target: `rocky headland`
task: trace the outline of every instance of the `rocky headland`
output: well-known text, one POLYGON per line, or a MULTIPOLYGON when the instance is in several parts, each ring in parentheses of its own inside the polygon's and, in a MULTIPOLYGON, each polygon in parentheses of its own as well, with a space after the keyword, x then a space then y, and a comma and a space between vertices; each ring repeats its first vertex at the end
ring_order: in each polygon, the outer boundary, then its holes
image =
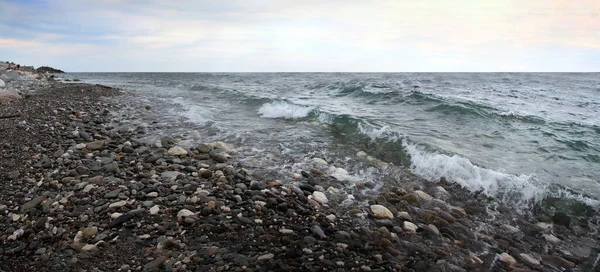
POLYGON ((599 237, 596 219, 582 221, 566 213, 542 211, 520 213, 498 204, 483 195, 471 193, 449 182, 428 182, 405 171, 395 180, 387 180, 377 194, 363 194, 362 190, 370 184, 359 185, 349 190, 346 183, 328 174, 331 164, 321 158, 313 158, 311 166, 290 174, 290 180, 267 179, 262 169, 247 166, 234 148, 223 141, 188 145, 185 140, 173 135, 160 135, 160 140, 153 142, 143 140, 147 134, 162 134, 151 122, 129 127, 120 126, 124 121, 138 119, 153 107, 123 101, 117 97, 136 94, 101 86, 54 82, 33 77, 29 80, 10 80, 5 88, 19 89, 24 98, 0 103, 0 116, 18 116, 0 120, 0 245, 0 270, 5 271, 594 271, 598 269, 599 237))

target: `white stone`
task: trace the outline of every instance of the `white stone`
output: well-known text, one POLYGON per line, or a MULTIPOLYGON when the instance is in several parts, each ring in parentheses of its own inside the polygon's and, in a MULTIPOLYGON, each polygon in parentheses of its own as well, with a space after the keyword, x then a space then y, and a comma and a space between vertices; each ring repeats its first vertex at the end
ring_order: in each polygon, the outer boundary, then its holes
POLYGON ((168 154, 171 156, 178 156, 187 155, 188 153, 187 151, 182 148, 178 146, 174 146, 176 147, 173 147, 168 150, 168 154))
POLYGON ((426 201, 428 201, 432 199, 434 197, 432 197, 428 194, 420 190, 416 190, 415 193, 422 199, 426 201))
POLYGON ((80 150, 78 149, 82 149, 86 147, 86 144, 85 143, 81 143, 79 144, 78 144, 74 147, 76 147, 76 149, 80 150))
POLYGON ((364 158, 368 156, 366 152, 362 151, 358 151, 356 154, 356 156, 360 158, 364 158))
POLYGON ((326 196, 323 192, 315 191, 314 191, 312 195, 315 200, 321 204, 325 204, 328 203, 328 200, 326 196))
POLYGON ((266 254, 259 256, 257 260, 260 261, 264 261, 271 260, 274 256, 275 255, 271 253, 267 253, 269 254, 266 254))
POLYGON ((127 202, 123 200, 116 202, 109 205, 109 208, 117 208, 122 207, 128 204, 127 203, 127 202))
POLYGON ((147 194, 146 197, 152 198, 156 198, 158 196, 158 192, 151 192, 147 194))
POLYGON ((391 211, 385 207, 381 205, 371 205, 370 208, 376 218, 383 219, 393 219, 394 217, 391 211))
POLYGON ((328 164, 324 159, 318 158, 313 158, 312 160, 313 164, 318 165, 328 165, 328 164))
POLYGON ((331 214, 329 215, 327 215, 326 218, 331 222, 335 222, 337 218, 336 217, 335 215, 331 214))
POLYGON ((113 213, 110 215, 111 219, 115 219, 121 216, 123 214, 121 213, 116 212, 114 213, 113 213))
POLYGON ((162 148, 162 146, 163 148, 162 143, 160 139, 158 140, 156 140, 154 144, 154 146, 158 148, 162 148))
POLYGON ((516 227, 506 224, 505 224, 500 227, 510 233, 515 233, 519 232, 519 229, 516 227))
POLYGON ((4 88, 6 85, 4 81, 0 79, 0 88, 4 88))
POLYGON ((396 215, 400 218, 408 221, 413 221, 412 217, 407 213, 409 212, 406 212, 402 211, 404 212, 400 212, 396 215))
POLYGON ((285 234, 289 234, 293 233, 293 230, 283 228, 279 230, 280 233, 285 234))
POLYGON ((85 252, 93 251, 97 250, 97 246, 92 244, 86 244, 86 245, 82 247, 82 251, 87 251, 85 252))
POLYGON ((404 221, 403 226, 404 230, 411 232, 416 232, 418 228, 418 226, 413 223, 408 221, 404 221))
POLYGON ((157 213, 161 210, 160 209, 158 205, 156 205, 152 206, 149 210, 150 214, 154 215, 157 214, 159 214, 157 213))
POLYGON ((177 215, 178 219, 181 219, 183 217, 187 217, 195 215, 196 214, 191 211, 187 209, 183 209, 179 211, 177 215))
POLYGON ((89 184, 85 186, 83 190, 84 193, 88 193, 96 186, 92 184, 89 184))
POLYGON ((21 217, 21 216, 17 214, 13 214, 12 217, 12 221, 14 222, 18 221, 21 217))
POLYGON ((540 265, 540 261, 536 259, 530 255, 528 254, 522 253, 519 255, 523 261, 529 264, 534 266, 538 266, 540 265))

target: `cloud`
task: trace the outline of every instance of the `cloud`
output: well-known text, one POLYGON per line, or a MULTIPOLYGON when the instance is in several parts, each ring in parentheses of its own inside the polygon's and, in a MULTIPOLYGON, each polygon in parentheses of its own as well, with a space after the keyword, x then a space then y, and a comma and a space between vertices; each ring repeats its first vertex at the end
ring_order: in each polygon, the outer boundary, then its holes
POLYGON ((599 24, 600 2, 587 0, 574 2, 533 0, 518 4, 510 1, 391 1, 313 1, 191 1, 121 0, 99 1, 86 0, 36 1, 0 1, 0 48, 11 48, 20 55, 52 53, 57 66, 68 66, 75 70, 115 70, 115 64, 130 70, 158 70, 216 71, 454 71, 533 70, 560 70, 565 68, 563 59, 573 58, 579 64, 569 66, 576 70, 594 69, 600 57, 596 52, 600 47, 600 29, 599 24), (69 57, 89 60, 87 67, 78 67, 69 57), (550 53, 559 54, 554 62, 548 60, 550 53))

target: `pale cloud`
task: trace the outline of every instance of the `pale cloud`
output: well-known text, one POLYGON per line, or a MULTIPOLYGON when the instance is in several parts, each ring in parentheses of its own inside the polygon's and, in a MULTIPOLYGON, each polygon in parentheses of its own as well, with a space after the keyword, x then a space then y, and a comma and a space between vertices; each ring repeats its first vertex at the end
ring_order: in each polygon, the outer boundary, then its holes
MULTIPOLYGON (((592 70, 600 68, 600 2, 587 0, 575 1, 443 1, 439 0, 419 1, 313 1, 187 1, 61 0, 39 5, 0 2, 0 48, 10 48, 20 56, 52 54, 57 66, 65 66, 73 70, 114 70, 115 63, 126 70, 213 71, 463 71, 592 70), (77 66, 69 57, 89 60, 87 67, 77 66), (25 24, 13 23, 17 18, 25 24)), ((0 52, 0 58, 11 58, 0 52)))

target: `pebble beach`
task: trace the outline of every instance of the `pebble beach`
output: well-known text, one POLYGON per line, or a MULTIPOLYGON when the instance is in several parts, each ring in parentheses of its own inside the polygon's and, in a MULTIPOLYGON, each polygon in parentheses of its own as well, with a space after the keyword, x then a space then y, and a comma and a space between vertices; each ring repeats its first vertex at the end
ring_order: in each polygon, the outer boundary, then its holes
POLYGON ((242 147, 221 141, 189 144, 174 135, 162 135, 151 120, 144 125, 124 129, 118 124, 128 120, 143 119, 144 112, 153 112, 152 105, 122 101, 119 97, 137 94, 105 86, 30 79, 25 82, 7 81, 7 88, 28 89, 19 99, 0 103, 0 116, 19 115, 0 120, 0 271, 599 271, 600 238, 597 214, 583 221, 565 213, 545 211, 518 212, 502 205, 490 205, 495 201, 484 195, 470 192, 453 183, 427 181, 406 170, 399 175, 399 179, 386 181, 376 194, 363 194, 359 185, 349 193, 346 184, 327 173, 329 161, 314 157, 311 166, 293 173, 293 182, 267 178, 262 169, 248 166, 237 151, 242 147), (144 141, 147 134, 159 134, 159 141, 144 141))

